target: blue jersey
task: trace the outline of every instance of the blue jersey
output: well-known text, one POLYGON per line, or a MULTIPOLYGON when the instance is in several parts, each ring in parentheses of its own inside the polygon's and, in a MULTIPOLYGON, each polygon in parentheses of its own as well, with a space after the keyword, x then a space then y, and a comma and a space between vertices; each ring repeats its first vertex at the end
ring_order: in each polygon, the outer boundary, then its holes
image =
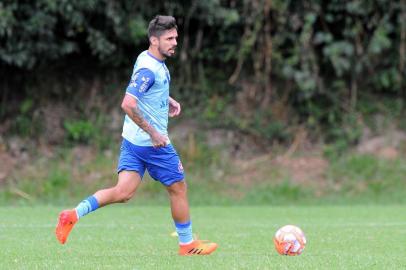
MULTIPOLYGON (((160 133, 164 135, 168 136, 167 128, 168 124, 169 98, 169 91, 170 75, 164 61, 159 60, 147 51, 143 51, 138 57, 134 66, 131 80, 126 90, 126 94, 130 95, 136 99, 138 107, 144 119, 160 133)), ((134 145, 143 146, 153 146, 150 136, 136 124, 132 121, 130 117, 126 114, 124 121, 122 136, 134 145)))

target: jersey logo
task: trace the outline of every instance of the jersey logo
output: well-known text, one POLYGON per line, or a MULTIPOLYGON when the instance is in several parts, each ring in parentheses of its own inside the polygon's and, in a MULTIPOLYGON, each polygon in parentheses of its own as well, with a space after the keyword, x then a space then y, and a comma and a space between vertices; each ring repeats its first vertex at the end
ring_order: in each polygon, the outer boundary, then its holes
POLYGON ((133 80, 131 80, 129 87, 137 88, 135 87, 137 87, 137 83, 133 80))
POLYGON ((142 93, 146 91, 149 84, 150 78, 146 77, 143 76, 141 79, 143 81, 140 87, 139 92, 142 93))
POLYGON ((179 159, 178 167, 178 171, 179 173, 183 173, 184 171, 183 166, 180 160, 179 159))
POLYGON ((167 107, 169 103, 168 99, 167 101, 161 101, 160 107, 161 109, 167 107))
POLYGON ((136 80, 137 80, 139 73, 134 73, 136 74, 133 74, 131 79, 129 87, 133 87, 136 88, 137 86, 136 80))

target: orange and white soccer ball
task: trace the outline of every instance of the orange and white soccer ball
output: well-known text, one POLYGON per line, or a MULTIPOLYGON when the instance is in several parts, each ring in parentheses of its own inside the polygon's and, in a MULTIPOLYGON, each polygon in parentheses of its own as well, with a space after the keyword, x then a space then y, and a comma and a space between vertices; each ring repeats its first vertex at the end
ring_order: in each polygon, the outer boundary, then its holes
POLYGON ((276 234, 275 232, 274 243, 275 247, 278 253, 282 255, 287 255, 291 256, 300 255, 303 251, 305 247, 306 243, 306 238, 303 232, 299 227, 292 225, 286 225, 277 230, 276 234))

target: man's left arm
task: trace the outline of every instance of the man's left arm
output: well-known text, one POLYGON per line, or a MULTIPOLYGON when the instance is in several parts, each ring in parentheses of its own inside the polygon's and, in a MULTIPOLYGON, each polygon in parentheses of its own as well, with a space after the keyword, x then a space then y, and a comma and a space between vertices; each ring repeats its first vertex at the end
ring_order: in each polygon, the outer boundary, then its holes
POLYGON ((169 98, 169 117, 174 117, 179 115, 181 111, 181 107, 180 103, 179 103, 174 99, 170 97, 169 98))

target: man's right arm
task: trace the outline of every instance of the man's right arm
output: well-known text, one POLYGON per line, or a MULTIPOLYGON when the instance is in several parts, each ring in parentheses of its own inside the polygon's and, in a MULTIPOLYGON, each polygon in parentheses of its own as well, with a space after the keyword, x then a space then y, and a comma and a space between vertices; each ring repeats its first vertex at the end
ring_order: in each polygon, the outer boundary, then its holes
POLYGON ((126 94, 122 102, 121 107, 126 114, 143 130, 150 135, 154 147, 161 147, 166 145, 168 138, 160 133, 151 125, 144 118, 138 107, 136 99, 130 95, 126 94))
POLYGON ((145 68, 141 68, 141 69, 134 71, 129 84, 126 90, 126 94, 124 98, 121 106, 124 111, 132 120, 135 123, 142 129, 151 137, 152 143, 154 147, 158 147, 165 146, 168 140, 168 138, 160 133, 149 123, 144 118, 139 108, 137 103, 137 99, 141 98, 151 88, 155 81, 155 76, 153 72, 149 69, 145 68))

